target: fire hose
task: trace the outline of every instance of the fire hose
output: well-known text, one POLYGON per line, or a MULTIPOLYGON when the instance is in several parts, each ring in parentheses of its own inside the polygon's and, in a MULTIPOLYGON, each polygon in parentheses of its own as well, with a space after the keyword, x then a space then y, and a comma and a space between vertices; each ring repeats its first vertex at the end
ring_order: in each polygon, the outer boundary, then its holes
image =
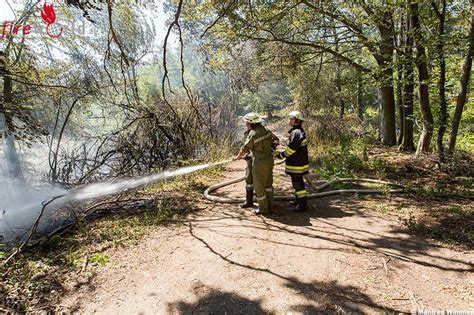
MULTIPOLYGON (((339 194, 351 193, 364 194, 375 194, 398 193, 407 192, 403 185, 380 180, 361 178, 337 178, 318 186, 316 186, 308 175, 304 175, 307 182, 314 192, 307 194, 308 198, 319 198, 339 194), (397 189, 341 189, 326 191, 322 191, 326 188, 337 183, 353 183, 356 182, 365 182, 386 185, 399 188, 397 189)), ((218 183, 210 186, 204 191, 204 197, 210 201, 222 203, 241 203, 245 201, 245 198, 228 197, 212 195, 211 193, 219 189, 220 188, 234 184, 244 180, 246 176, 242 176, 237 178, 218 183)), ((280 201, 287 201, 295 199, 293 195, 276 195, 273 200, 280 201)), ((284 160, 274 163, 278 165, 283 163, 286 161, 284 160)), ((224 164, 223 162, 218 164, 224 164)))

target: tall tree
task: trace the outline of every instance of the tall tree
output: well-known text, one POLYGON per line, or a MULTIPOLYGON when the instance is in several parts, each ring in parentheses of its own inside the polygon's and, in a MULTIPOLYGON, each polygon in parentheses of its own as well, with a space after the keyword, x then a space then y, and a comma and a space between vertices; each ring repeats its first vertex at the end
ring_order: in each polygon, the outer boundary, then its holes
MULTIPOLYGON (((345 105, 342 90, 342 84, 341 75, 343 70, 339 57, 336 61, 336 81, 337 95, 339 106, 339 114, 340 118, 344 118, 345 109, 345 105)), ((335 48, 335 52, 340 53, 339 42, 338 34, 335 26, 334 25, 333 32, 335 48)))
POLYGON ((12 128, 12 119, 6 109, 10 107, 13 101, 13 83, 8 71, 3 52, 0 52, 0 57, 3 61, 0 61, 0 75, 3 81, 3 97, 0 103, 0 129, 1 135, 5 144, 4 147, 4 153, 8 170, 8 175, 10 178, 23 180, 23 173, 21 167, 20 160, 15 146, 15 142, 13 134, 11 130, 12 128))
MULTIPOLYGON (((395 101, 393 82, 393 62, 392 64, 394 46, 393 45, 394 37, 393 6, 387 3, 379 4, 362 2, 361 5, 364 12, 354 11, 354 6, 342 7, 338 4, 332 3, 320 3, 316 5, 305 0, 301 2, 323 16, 336 20, 344 30, 344 32, 348 32, 364 46, 368 49, 378 64, 378 68, 375 72, 380 82, 381 118, 381 140, 384 145, 396 145, 395 101), (374 27, 378 30, 379 36, 374 41, 373 34, 369 30, 374 27), (358 20, 357 16, 364 15, 365 12, 364 22, 358 20), (373 23, 368 27, 364 26, 365 23, 373 23)), ((343 55, 332 51, 330 51, 337 58, 343 55)), ((354 65, 354 61, 350 64, 354 65)))
MULTIPOLYGON (((2 97, 0 100, 0 130, 4 143, 4 152, 6 159, 9 177, 22 180, 24 179, 20 161, 15 144, 15 140, 14 133, 15 129, 14 116, 23 117, 27 118, 26 123, 31 116, 25 115, 18 105, 17 97, 14 91, 14 80, 21 81, 21 84, 28 84, 25 71, 21 69, 24 65, 18 66, 25 50, 24 37, 15 44, 15 36, 11 34, 7 34, 4 40, 4 47, 0 52, 0 75, 3 84, 2 91, 2 97), (20 71, 15 71, 14 66, 18 67, 20 71)), ((35 8, 35 4, 27 3, 18 18, 17 23, 21 25, 27 23, 35 8)), ((29 124, 27 123, 27 129, 29 124)))
POLYGON ((404 45, 402 56, 402 75, 404 83, 403 86, 402 100, 403 122, 401 128, 403 128, 403 136, 399 148, 402 151, 415 151, 413 133, 413 124, 414 116, 413 118, 414 95, 414 74, 413 51, 412 25, 410 15, 408 12, 409 3, 407 3, 407 9, 404 13, 404 23, 402 24, 405 30, 403 33, 403 47, 404 45))
POLYGON ((364 6, 366 11, 376 22, 377 27, 380 33, 381 38, 378 52, 374 53, 374 57, 377 61, 382 75, 381 98, 382 103, 381 106, 382 128, 381 139, 383 144, 392 146, 396 144, 395 102, 393 82, 393 65, 392 60, 393 56, 394 26, 392 14, 392 8, 387 5, 381 9, 381 12, 376 12, 366 5, 364 6))
POLYGON ((447 154, 452 154, 454 150, 458 133, 460 123, 464 106, 467 100, 470 79, 472 66, 472 61, 474 46, 474 1, 471 0, 471 5, 470 12, 471 10, 470 26, 468 36, 468 50, 464 59, 464 60, 460 82, 460 89, 458 94, 456 98, 456 104, 455 111, 453 116, 451 130, 448 142, 447 154))
POLYGON ((418 80, 420 109, 422 114, 423 128, 418 144, 416 154, 417 155, 430 150, 430 145, 433 132, 433 116, 431 111, 428 85, 429 75, 426 55, 420 23, 418 3, 415 1, 409 0, 409 9, 411 20, 416 51, 416 58, 415 62, 418 72, 418 80))
POLYGON ((435 1, 431 1, 431 5, 435 13, 438 20, 438 30, 436 47, 437 57, 439 65, 439 72, 438 87, 440 111, 440 120, 437 138, 438 155, 440 161, 444 161, 444 152, 443 139, 447 126, 447 121, 448 117, 447 110, 447 104, 445 92, 446 78, 446 63, 444 53, 445 22, 446 16, 446 0, 441 0, 439 9, 435 1))
POLYGON ((363 94, 363 90, 362 75, 360 71, 357 71, 357 94, 356 98, 357 104, 357 114, 358 118, 362 121, 364 117, 364 111, 363 94))
POLYGON ((400 146, 403 140, 404 132, 404 125, 405 119, 404 117, 405 113, 403 105, 403 91, 405 82, 403 80, 403 70, 404 66, 402 62, 403 58, 402 53, 402 48, 404 36, 404 32, 406 31, 406 22, 404 12, 400 9, 401 13, 399 15, 398 24, 398 29, 399 29, 395 44, 397 48, 395 53, 397 69, 396 73, 397 77, 396 85, 397 105, 398 110, 399 114, 399 132, 397 140, 397 145, 400 146))

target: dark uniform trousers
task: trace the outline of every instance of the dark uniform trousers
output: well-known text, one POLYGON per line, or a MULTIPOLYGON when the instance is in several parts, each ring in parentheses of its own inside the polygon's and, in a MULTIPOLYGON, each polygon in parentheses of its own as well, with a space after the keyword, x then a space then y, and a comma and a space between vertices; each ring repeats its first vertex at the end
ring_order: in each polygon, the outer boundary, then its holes
POLYGON ((306 200, 307 196, 306 188, 304 183, 303 174, 290 174, 291 179, 293 188, 294 190, 296 199, 302 201, 306 200))

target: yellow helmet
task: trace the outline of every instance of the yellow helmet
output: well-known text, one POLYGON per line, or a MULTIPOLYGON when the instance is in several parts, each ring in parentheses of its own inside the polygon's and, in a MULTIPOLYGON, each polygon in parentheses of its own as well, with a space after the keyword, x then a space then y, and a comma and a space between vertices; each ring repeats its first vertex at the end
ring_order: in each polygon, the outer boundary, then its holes
POLYGON ((251 112, 252 113, 247 113, 243 118, 244 122, 247 122, 252 124, 261 123, 262 121, 260 117, 257 113, 251 112))
POLYGON ((301 121, 305 121, 305 120, 302 113, 299 111, 293 111, 288 114, 289 119, 290 118, 295 118, 301 121))

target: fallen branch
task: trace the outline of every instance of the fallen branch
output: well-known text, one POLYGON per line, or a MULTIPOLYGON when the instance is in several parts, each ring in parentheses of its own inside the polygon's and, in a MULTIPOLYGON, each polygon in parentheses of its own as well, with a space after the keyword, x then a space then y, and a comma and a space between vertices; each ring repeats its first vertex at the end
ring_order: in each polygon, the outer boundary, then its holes
POLYGON ((42 208, 38 216, 35 221, 30 230, 30 232, 26 240, 22 242, 20 246, 2 263, 2 267, 3 267, 9 263, 16 255, 22 251, 25 245, 29 242, 33 235, 34 234, 35 234, 40 221, 44 213, 45 208, 51 203, 55 200, 56 200, 64 196, 64 194, 62 195, 53 197, 48 201, 43 201, 42 204, 42 208))
POLYGON ((386 275, 387 273, 388 275, 388 269, 385 258, 382 258, 383 263, 386 275))

